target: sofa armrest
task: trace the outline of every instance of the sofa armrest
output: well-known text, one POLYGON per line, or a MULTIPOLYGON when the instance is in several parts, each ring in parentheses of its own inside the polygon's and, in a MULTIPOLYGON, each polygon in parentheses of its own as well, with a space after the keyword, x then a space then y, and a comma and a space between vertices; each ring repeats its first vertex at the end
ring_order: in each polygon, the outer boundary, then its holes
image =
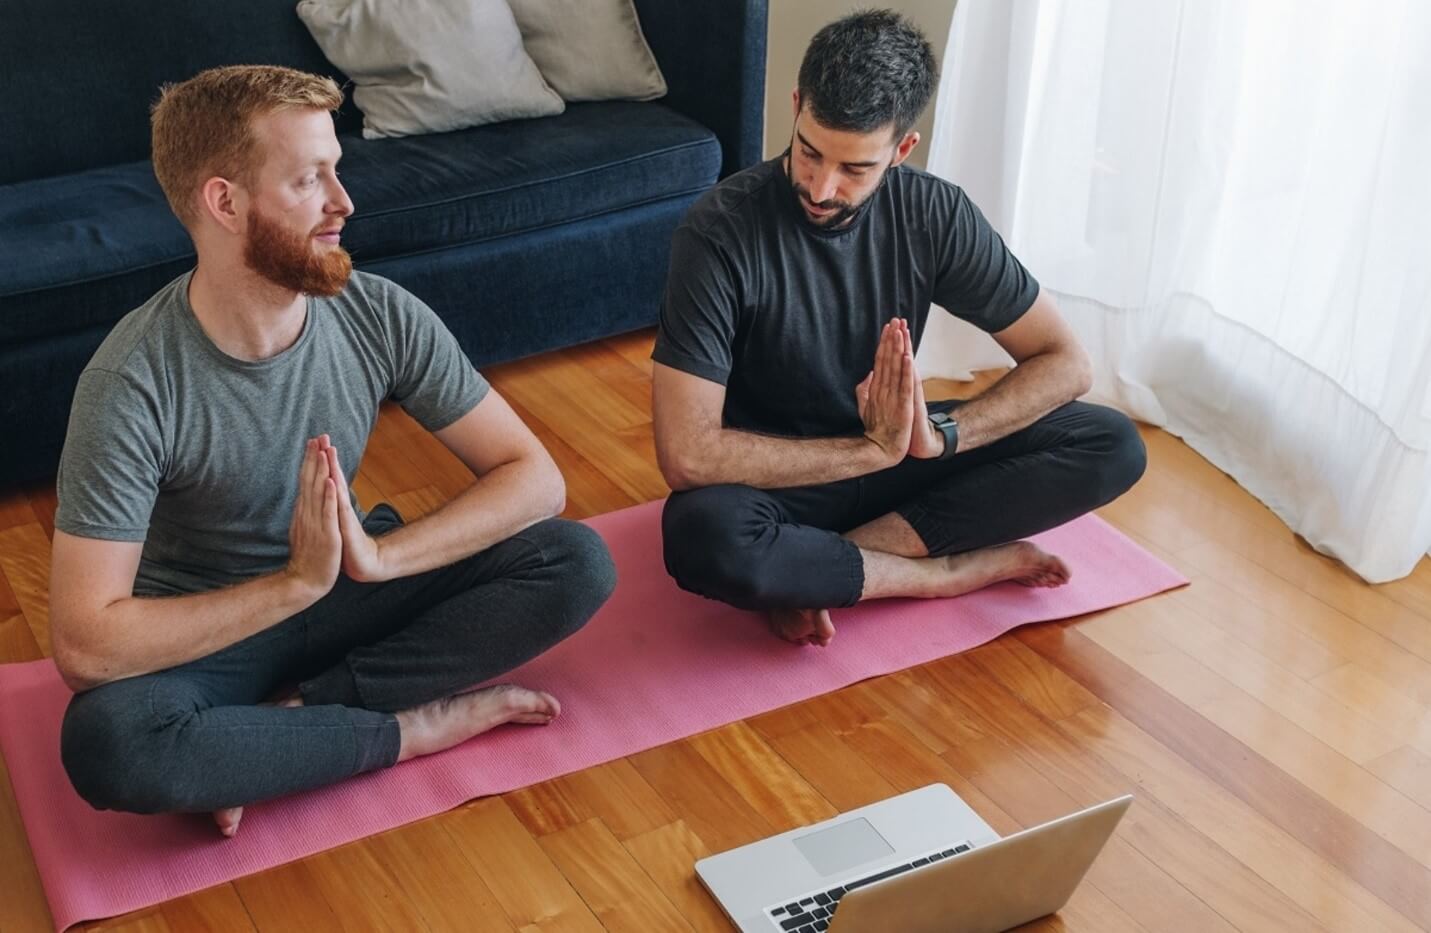
POLYGON ((759 162, 763 155, 767 22, 767 0, 635 0, 642 28, 668 84, 668 95, 662 102, 710 128, 720 140, 723 156, 722 177, 759 162))

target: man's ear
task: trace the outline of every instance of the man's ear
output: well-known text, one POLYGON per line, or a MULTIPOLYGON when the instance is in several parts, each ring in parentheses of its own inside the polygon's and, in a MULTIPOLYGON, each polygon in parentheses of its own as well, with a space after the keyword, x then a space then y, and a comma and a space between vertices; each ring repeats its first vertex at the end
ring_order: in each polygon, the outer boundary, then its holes
POLYGON ((798 87, 792 91, 793 111, 793 116, 798 118, 801 106, 801 101, 799 89, 798 87))
POLYGON ((239 202, 243 197, 236 184, 220 176, 213 176, 205 181, 199 192, 201 212, 213 220, 229 232, 236 234, 241 232, 243 226, 240 217, 239 202))
POLYGON ((916 131, 909 131, 899 143, 896 148, 895 156, 891 164, 892 166, 897 165, 905 161, 915 148, 921 139, 920 134, 916 131))

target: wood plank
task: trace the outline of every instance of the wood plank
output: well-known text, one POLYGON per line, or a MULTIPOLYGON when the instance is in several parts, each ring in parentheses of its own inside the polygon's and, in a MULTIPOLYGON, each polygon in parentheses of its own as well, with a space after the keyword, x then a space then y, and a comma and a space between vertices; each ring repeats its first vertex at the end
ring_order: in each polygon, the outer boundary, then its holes
MULTIPOLYGON (((1231 879, 1243 892, 1239 910, 1247 915, 1235 921, 1244 929, 1411 930, 1410 924, 1364 889, 1348 880, 1337 867, 1311 852, 1112 709, 1088 709, 1058 725, 1078 746, 1092 750, 1124 774, 1136 775, 1140 798, 1150 796, 1189 824, 1188 832, 1207 836, 1252 873, 1246 877, 1231 879), (1264 881, 1276 891, 1259 891, 1264 881)), ((1134 830, 1134 844, 1152 856, 1146 840, 1134 830)), ((1176 860, 1176 852, 1158 860, 1165 868, 1176 860)), ((1191 864, 1177 876, 1187 878, 1198 866, 1191 864)), ((1234 917, 1231 907, 1218 906, 1225 916, 1234 917)))
POLYGON ((1000 638, 966 653, 967 657, 989 677, 1001 684, 1028 706, 1049 719, 1061 719, 1091 707, 1101 706, 1100 700, 1017 640, 1000 638))
POLYGON ((389 501, 408 524, 437 510, 451 500, 433 484, 396 495, 389 501))
POLYGON ((597 919, 562 873, 500 798, 485 798, 464 806, 444 816, 440 823, 477 871, 502 907, 512 925, 520 929, 533 925, 544 931, 564 930, 583 931, 603 929, 597 919))
POLYGON ((1374 675, 1353 664, 1346 664, 1311 681, 1315 687, 1375 724, 1379 730, 1390 735, 1394 743, 1400 738, 1406 738, 1420 751, 1431 754, 1431 707, 1408 697, 1401 691, 1393 689, 1374 675))
POLYGON ((633 755, 628 759, 640 775, 666 802, 673 812, 679 813, 693 832, 715 851, 722 851, 757 840, 774 832, 770 824, 735 791, 689 742, 682 741, 662 746, 633 755))
POLYGON ((712 854, 701 839, 681 819, 625 840, 626 848, 697 933, 727 933, 732 927, 719 907, 701 884, 694 871, 695 861, 712 854))
POLYGON ((308 859, 273 868, 258 874, 239 878, 232 883, 254 925, 265 933, 299 929, 306 931, 341 931, 340 914, 326 899, 317 882, 315 870, 308 859))
POLYGON ((844 811, 867 805, 896 794, 896 789, 841 740, 842 735, 823 723, 818 722, 770 740, 772 747, 837 811, 844 811))
POLYGON ((1431 867, 1431 824, 1425 811, 1313 735, 1191 658, 1170 647, 1148 625, 1136 629, 1137 640, 1160 643, 1166 650, 1150 653, 1141 645, 1129 646, 1130 631, 1121 638, 1109 638, 1094 620, 1079 627, 1079 631, 1159 685, 1173 697, 1260 754, 1295 779, 1423 864, 1431 867))
POLYGON ((562 514, 567 518, 580 519, 639 503, 637 499, 615 483, 595 464, 577 451, 553 428, 537 417, 514 399, 508 398, 508 402, 521 420, 526 424, 555 460, 565 479, 567 492, 567 507, 562 514))
POLYGON ((1179 756, 1194 761, 1207 776, 1251 806, 1257 812, 1329 862, 1415 924, 1431 927, 1431 873, 1414 859, 1321 798, 1250 749, 1181 704, 1139 673, 1076 631, 1046 625, 1022 629, 1017 636, 1179 756))
MULTIPOLYGON (((421 924, 431 931, 454 931, 479 930, 500 933, 514 929, 496 897, 437 818, 420 821, 365 840, 361 845, 391 876, 393 886, 402 893, 421 924)), ((362 920, 371 916, 364 912, 362 920)))
POLYGON ((542 837, 538 842, 573 885, 607 930, 641 933, 651 930, 688 931, 693 929, 631 855, 598 819, 593 819, 542 837))
POLYGON ((0 495, 0 530, 2 530, 38 522, 38 518, 31 506, 29 496, 22 490, 13 490, 0 495))
POLYGON ((1213 626, 1204 624, 1199 616, 1170 601, 1153 600, 1139 606, 1136 614, 1110 615, 1083 628, 1083 633, 1097 642, 1101 634, 1122 627, 1136 627, 1144 637, 1153 633, 1206 668, 1192 675, 1210 685, 1215 683, 1206 672, 1212 671, 1359 763, 1377 757, 1402 744, 1403 740, 1381 728, 1377 720, 1360 714, 1333 696, 1271 662, 1213 626))
MULTIPOLYGON (((35 639, 32 631, 23 615, 18 612, 0 620, 0 663, 20 662, 42 659, 44 655, 35 639)), ((3 576, 0 576, 0 585, 3 585, 3 576)))
POLYGON ((824 798, 747 724, 736 723, 693 737, 689 742, 696 750, 775 831, 782 832, 836 816, 839 812, 824 798))
POLYGON ((1369 763, 1367 769, 1427 810, 1431 810, 1431 756, 1411 746, 1403 746, 1369 763))
POLYGON ((677 820, 676 814, 626 758, 567 775, 561 779, 574 799, 580 801, 586 809, 622 841, 669 824, 677 820))
POLYGON ((1204 621, 1266 658, 1300 677, 1309 680, 1347 663, 1347 659, 1332 648, 1305 633, 1295 618, 1263 610, 1242 600, 1215 580, 1190 573, 1191 585, 1164 595, 1163 601, 1188 608, 1204 621))
POLYGON ((51 654, 48 604, 50 561, 50 542, 38 523, 32 523, 0 531, 0 573, 4 574, 11 590, 41 651, 47 656, 51 654))
POLYGON ((606 339, 603 343, 618 353, 632 365, 643 373, 649 381, 654 369, 654 363, 651 359, 651 354, 654 344, 655 328, 648 328, 606 339))
POLYGON ((1424 702, 1431 703, 1431 662, 1413 654, 1401 645, 1304 592, 1266 569, 1209 544, 1182 552, 1185 559, 1199 571, 1217 580, 1242 599, 1267 611, 1278 612, 1298 620, 1306 632, 1331 647, 1349 660, 1380 676, 1389 684, 1424 702))
MULTIPOLYGON (((1236 926, 1247 929, 1304 929, 1317 926, 1298 906, 1320 897, 1330 903, 1318 917, 1337 930, 1344 915, 1373 918, 1366 928, 1401 929, 1402 918, 1309 851, 1163 747, 1149 739, 1140 748, 1141 754, 1115 758, 1091 753, 1105 750, 1104 732, 1124 722, 1115 711, 1099 704, 1054 725, 1020 704, 1008 702, 1007 689, 988 679, 974 682, 964 695, 971 706, 999 730, 1002 742, 1014 748, 1046 778, 1061 785, 1084 806, 1099 802, 1141 786, 1140 801, 1124 820, 1124 838, 1141 853, 1187 887, 1236 926), (1075 736, 1066 724, 1080 722, 1107 724, 1102 732, 1095 726, 1075 736), (1149 773, 1154 762, 1163 768, 1149 773)), ((961 657, 940 662, 944 677, 968 681, 971 660, 961 657)))
POLYGON ((159 911, 168 927, 176 931, 213 931, 217 933, 232 931, 257 930, 233 884, 221 884, 164 904, 159 911))
MULTIPOLYGON (((1235 929, 1215 911, 1124 840, 1125 829, 1120 828, 1088 873, 1087 880, 1111 897, 1140 924, 1151 930, 1230 930, 1235 929)), ((1083 805, 1058 784, 1050 780, 1026 763, 1004 739, 991 738, 949 749, 943 757, 1026 828, 1076 811, 1083 805)))

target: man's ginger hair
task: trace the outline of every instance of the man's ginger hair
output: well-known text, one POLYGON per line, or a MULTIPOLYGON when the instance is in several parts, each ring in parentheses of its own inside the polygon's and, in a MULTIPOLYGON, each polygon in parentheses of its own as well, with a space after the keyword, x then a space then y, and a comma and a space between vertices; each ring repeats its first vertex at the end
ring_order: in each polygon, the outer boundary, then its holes
POLYGON ((240 65, 208 69, 181 83, 165 85, 151 111, 153 170, 171 207, 182 223, 191 229, 199 214, 197 195, 205 180, 217 176, 250 184, 263 156, 252 128, 255 118, 280 110, 298 108, 336 111, 344 98, 337 84, 330 78, 283 67, 240 65))

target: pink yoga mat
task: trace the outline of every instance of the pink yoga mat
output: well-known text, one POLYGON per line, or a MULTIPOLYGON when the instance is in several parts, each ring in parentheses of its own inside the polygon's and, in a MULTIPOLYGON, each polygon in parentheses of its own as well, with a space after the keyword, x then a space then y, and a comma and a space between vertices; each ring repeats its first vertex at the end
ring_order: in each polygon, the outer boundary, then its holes
POLYGON ((624 756, 883 674, 977 646, 1021 624, 1065 618, 1130 602, 1188 582, 1097 517, 1087 516, 1035 539, 1070 563, 1073 582, 1052 591, 1004 584, 960 598, 934 601, 888 600, 834 613, 838 633, 830 649, 794 647, 770 636, 758 616, 678 591, 663 569, 659 546, 661 502, 653 502, 590 520, 608 544, 617 562, 620 582, 612 599, 580 633, 504 679, 548 689, 562 700, 563 716, 548 728, 506 726, 457 748, 327 788, 251 806, 235 839, 223 839, 206 816, 144 816, 94 811, 72 791, 57 754, 59 725, 69 695, 49 660, 0 666, 0 742, 57 931, 83 920, 111 916, 177 897, 438 813, 478 796, 500 793, 624 756))

